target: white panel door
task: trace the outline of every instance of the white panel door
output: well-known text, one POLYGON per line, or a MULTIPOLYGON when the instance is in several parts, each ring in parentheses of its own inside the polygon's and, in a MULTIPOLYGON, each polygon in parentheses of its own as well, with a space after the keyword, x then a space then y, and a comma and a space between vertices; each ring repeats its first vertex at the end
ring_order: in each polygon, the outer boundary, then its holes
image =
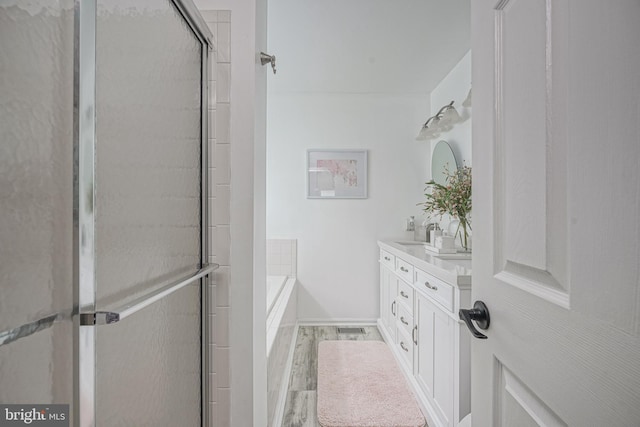
POLYGON ((472 2, 474 219, 473 299, 485 301, 492 317, 486 340, 474 340, 472 348, 472 409, 474 426, 640 426, 640 0, 482 0, 472 2))

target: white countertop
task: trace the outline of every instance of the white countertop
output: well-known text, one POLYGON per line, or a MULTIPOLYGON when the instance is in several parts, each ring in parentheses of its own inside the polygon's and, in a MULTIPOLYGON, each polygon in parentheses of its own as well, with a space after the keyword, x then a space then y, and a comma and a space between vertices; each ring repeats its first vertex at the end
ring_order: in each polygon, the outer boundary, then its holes
POLYGON ((438 258, 435 254, 428 253, 422 245, 404 245, 397 242, 403 242, 403 239, 385 239, 378 242, 379 247, 422 270, 435 276, 451 284, 464 288, 470 287, 471 283, 471 276, 472 272, 469 266, 471 260, 458 261, 460 260, 442 259, 438 258))

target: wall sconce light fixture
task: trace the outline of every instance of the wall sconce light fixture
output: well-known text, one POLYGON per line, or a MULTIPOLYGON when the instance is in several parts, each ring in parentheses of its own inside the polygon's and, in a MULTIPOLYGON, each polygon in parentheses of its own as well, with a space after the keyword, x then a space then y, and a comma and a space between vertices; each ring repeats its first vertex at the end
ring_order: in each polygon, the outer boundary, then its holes
POLYGON ((416 139, 417 140, 429 140, 438 136, 441 132, 450 130, 454 124, 458 123, 462 120, 459 114, 453 105, 455 101, 451 101, 450 103, 442 107, 437 113, 437 114, 429 118, 422 127, 416 139))

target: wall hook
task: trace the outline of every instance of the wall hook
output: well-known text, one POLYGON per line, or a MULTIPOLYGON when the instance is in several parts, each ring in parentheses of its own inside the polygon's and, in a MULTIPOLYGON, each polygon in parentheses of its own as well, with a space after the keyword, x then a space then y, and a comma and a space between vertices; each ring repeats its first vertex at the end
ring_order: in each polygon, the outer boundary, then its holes
POLYGON ((269 55, 263 52, 260 52, 260 57, 261 65, 266 65, 267 63, 271 63, 271 66, 274 74, 276 74, 276 59, 275 55, 269 55))

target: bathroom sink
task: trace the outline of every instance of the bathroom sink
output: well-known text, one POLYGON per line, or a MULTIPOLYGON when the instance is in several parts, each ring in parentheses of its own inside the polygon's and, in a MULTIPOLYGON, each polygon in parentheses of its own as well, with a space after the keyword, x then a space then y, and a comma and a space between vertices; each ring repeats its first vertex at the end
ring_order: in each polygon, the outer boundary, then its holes
POLYGON ((400 245, 407 246, 422 246, 426 243, 418 241, 396 241, 395 243, 400 245))
MULTIPOLYGON (((469 253, 439 254, 434 252, 426 251, 427 254, 432 256, 437 259, 443 260, 463 268, 471 269, 472 265, 471 259, 473 254, 469 253)), ((400 240, 398 241, 394 241, 394 243, 407 248, 407 249, 412 248, 420 247, 425 245, 425 242, 415 241, 406 241, 400 240)))
POLYGON ((434 257, 445 260, 467 260, 471 261, 472 257, 471 253, 458 253, 454 254, 433 254, 434 257))

